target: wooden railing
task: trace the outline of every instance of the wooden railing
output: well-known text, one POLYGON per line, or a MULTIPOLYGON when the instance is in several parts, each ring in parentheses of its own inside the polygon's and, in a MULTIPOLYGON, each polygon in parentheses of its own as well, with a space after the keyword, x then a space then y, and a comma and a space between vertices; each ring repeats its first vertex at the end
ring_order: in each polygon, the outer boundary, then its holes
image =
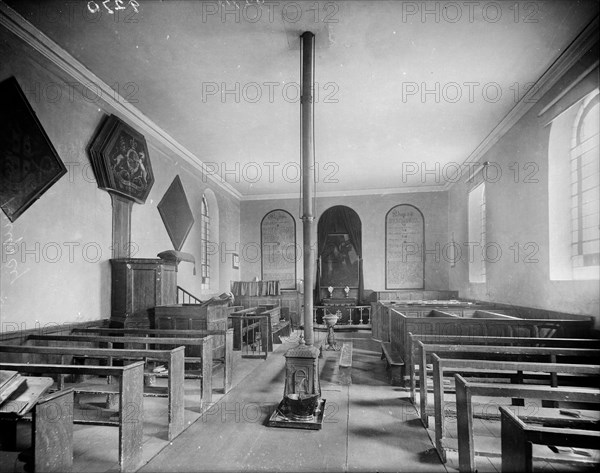
POLYGON ((334 314, 339 310, 343 317, 338 321, 336 325, 370 325, 371 321, 371 306, 367 305, 348 305, 346 306, 313 306, 313 323, 317 325, 324 324, 322 319, 325 315, 333 313, 334 314))
POLYGON ((177 303, 180 304, 200 304, 203 302, 202 301, 184 289, 179 286, 177 286, 177 303))

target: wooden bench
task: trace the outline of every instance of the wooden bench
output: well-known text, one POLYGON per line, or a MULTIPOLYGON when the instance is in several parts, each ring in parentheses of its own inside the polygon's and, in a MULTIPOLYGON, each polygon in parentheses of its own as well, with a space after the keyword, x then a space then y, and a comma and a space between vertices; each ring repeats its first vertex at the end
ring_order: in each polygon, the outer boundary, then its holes
MULTIPOLYGON (((592 376, 598 378, 600 374, 600 365, 565 364, 530 362, 498 361, 463 359, 443 359, 437 354, 433 354, 434 409, 435 437, 435 443, 436 449, 442 461, 446 461, 445 441, 446 427, 445 421, 446 411, 446 401, 444 395, 444 377, 446 369, 455 375, 458 371, 463 374, 467 372, 476 370, 480 372, 487 371, 505 371, 513 373, 520 371, 525 371, 547 373, 560 373, 592 376)), ((428 425, 426 407, 421 403, 421 417, 426 427, 428 425)), ((498 417, 496 412, 490 413, 487 408, 485 414, 481 412, 480 417, 491 418, 498 417)), ((537 386, 547 390, 549 386, 537 386)))
POLYGON ((343 342, 340 352, 339 366, 339 370, 340 384, 345 385, 351 385, 352 383, 351 373, 352 367, 352 362, 353 342, 343 342))
POLYGON ((119 458, 120 472, 135 472, 142 464, 143 436, 143 390, 144 362, 140 361, 121 367, 87 366, 75 365, 10 363, 0 362, 0 369, 11 370, 29 374, 64 374, 106 376, 114 376, 119 378, 118 390, 119 400, 119 421, 106 420, 98 421, 88 419, 84 420, 74 419, 74 423, 119 426, 119 458))
MULTIPOLYGON (((119 349, 89 348, 68 346, 60 347, 14 345, 0 345, 0 353, 13 353, 33 355, 47 355, 60 356, 63 364, 69 364, 67 357, 103 358, 107 360, 111 365, 113 360, 136 360, 140 359, 158 361, 167 364, 168 368, 167 375, 168 379, 167 394, 152 392, 144 392, 144 396, 161 397, 168 397, 168 407, 167 411, 168 421, 168 439, 171 440, 178 436, 184 429, 184 347, 179 347, 169 350, 119 349)), ((111 388, 100 387, 87 383, 78 383, 70 386, 77 393, 85 393, 101 391, 111 388)), ((64 375, 59 375, 58 388, 62 389, 64 385, 64 375)), ((144 377, 156 375, 147 368, 144 377)))
POLYGON ((508 408, 500 405, 501 421, 501 447, 502 469, 503 473, 533 472, 533 457, 532 444, 585 448, 590 449, 597 449, 600 444, 600 432, 574 426, 567 428, 544 426, 527 424, 508 408))
MULTIPOLYGON (((409 387, 411 399, 414 403, 416 386, 415 365, 420 363, 421 352, 425 349, 425 353, 432 353, 438 350, 447 353, 454 353, 453 357, 465 357, 461 352, 467 352, 472 354, 477 353, 480 359, 489 359, 493 356, 496 357, 503 354, 509 354, 515 357, 519 355, 531 355, 548 356, 549 361, 556 362, 556 358, 552 358, 552 356, 573 357, 578 356, 582 357, 599 356, 600 352, 598 349, 559 347, 546 347, 532 346, 527 342, 512 341, 513 345, 523 344, 519 346, 465 344, 423 343, 418 340, 418 335, 409 334, 407 351, 407 357, 405 370, 408 370, 409 387), (420 343, 426 346, 424 348, 420 345, 420 343)), ((525 337, 524 339, 537 339, 536 337, 525 337)))
POLYGON ((388 342, 381 342, 381 360, 386 359, 386 369, 389 373, 390 384, 396 386, 401 385, 403 381, 404 363, 401 353, 392 351, 392 345, 388 342))
POLYGON ((531 319, 479 318, 447 317, 432 316, 426 317, 408 317, 391 307, 389 310, 391 351, 399 353, 405 365, 402 369, 402 386, 408 386, 409 374, 406 370, 410 357, 409 334, 449 335, 476 336, 519 336, 540 338, 554 336, 568 338, 573 338, 579 335, 583 338, 592 331, 592 320, 531 319))
POLYGON ((150 345, 155 346, 159 345, 166 346, 197 346, 201 347, 202 357, 185 357, 185 363, 201 363, 200 375, 193 374, 187 370, 184 371, 186 379, 200 379, 200 397, 202 405, 209 405, 212 401, 212 336, 208 336, 200 338, 187 338, 155 337, 150 340, 149 337, 119 336, 96 336, 92 337, 88 335, 34 335, 27 335, 26 341, 64 342, 72 344, 82 343, 107 344, 109 348, 113 348, 116 343, 120 347, 126 348, 125 345, 141 345, 146 349, 152 349, 150 345))
POLYGON ((600 400, 600 389, 564 387, 558 387, 549 389, 545 386, 532 386, 508 384, 473 383, 467 381, 459 374, 455 374, 456 393, 459 472, 464 473, 475 472, 475 454, 473 440, 473 411, 472 396, 501 397, 516 397, 534 399, 588 403, 598 404, 600 400))
POLYGON ((219 360, 223 362, 224 375, 223 390, 225 394, 231 389, 232 382, 233 360, 233 329, 228 329, 224 331, 218 330, 197 330, 163 329, 129 328, 120 329, 119 328, 91 327, 89 328, 78 328, 71 331, 72 334, 90 335, 98 334, 111 336, 124 335, 130 335, 150 337, 193 338, 209 336, 225 336, 224 352, 224 356, 219 360))
MULTIPOLYGON (((428 359, 434 354, 444 353, 447 357, 452 355, 471 358, 513 360, 523 356, 535 356, 546 359, 551 363, 557 363, 557 357, 568 358, 588 359, 592 361, 600 356, 600 350, 596 349, 559 347, 506 346, 500 345, 462 345, 440 344, 426 344, 417 340, 415 350, 411 350, 416 356, 411 355, 410 378, 410 399, 414 404, 416 397, 416 378, 414 361, 418 361, 420 382, 421 403, 426 402, 426 381, 427 371, 426 367, 428 359)), ((554 385, 557 379, 553 378, 554 385)))
POLYGON ((270 316, 270 324, 269 328, 270 332, 269 343, 269 351, 273 351, 273 343, 282 343, 281 337, 289 336, 291 333, 291 324, 289 320, 282 320, 283 311, 280 306, 271 307, 271 305, 263 306, 259 306, 256 312, 257 314, 270 316))
MULTIPOLYGON (((458 357, 462 351, 469 351, 467 347, 476 346, 494 346, 495 351, 489 351, 480 349, 470 350, 470 353, 479 353, 483 356, 490 357, 498 352, 497 347, 502 345, 529 347, 592 349, 599 351, 568 352, 585 357, 600 355, 600 340, 594 339, 571 339, 540 337, 475 337, 461 336, 417 335, 410 333, 409 338, 409 351, 410 355, 409 362, 413 366, 409 368, 410 378, 410 398, 414 403, 416 384, 415 365, 419 365, 419 376, 426 377, 427 373, 425 369, 427 362, 425 358, 435 350, 435 346, 446 353, 456 353, 458 357), (448 345, 455 348, 447 349, 448 345)), ((556 362, 556 356, 567 356, 564 351, 550 351, 548 361, 556 362)), ((508 350, 503 352, 509 354, 540 355, 544 352, 523 353, 508 350)))

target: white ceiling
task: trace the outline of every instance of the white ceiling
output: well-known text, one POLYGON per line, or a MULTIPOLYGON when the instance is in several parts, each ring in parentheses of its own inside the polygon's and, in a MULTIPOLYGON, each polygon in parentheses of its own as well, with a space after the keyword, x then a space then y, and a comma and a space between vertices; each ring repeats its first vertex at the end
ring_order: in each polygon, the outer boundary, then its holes
POLYGON ((11 6, 108 84, 118 84, 122 95, 138 101, 133 104, 210 167, 248 199, 272 194, 295 194, 299 189, 296 173, 300 157, 299 104, 297 96, 300 73, 299 35, 308 29, 316 33, 315 73, 319 94, 315 109, 315 136, 320 192, 374 191, 444 185, 430 173, 424 181, 414 170, 464 162, 515 104, 530 82, 536 81, 598 13, 597 1, 455 2, 349 1, 257 2, 253 0, 205 1, 140 1, 137 15, 128 0, 123 0, 126 8, 120 16, 108 15, 100 0, 96 0, 102 11, 94 15, 85 12, 88 2, 7 0, 11 6), (425 88, 434 91, 437 86, 440 93, 420 94, 425 88), (240 93, 220 94, 223 87, 240 93), (261 19, 253 21, 260 10, 261 19))

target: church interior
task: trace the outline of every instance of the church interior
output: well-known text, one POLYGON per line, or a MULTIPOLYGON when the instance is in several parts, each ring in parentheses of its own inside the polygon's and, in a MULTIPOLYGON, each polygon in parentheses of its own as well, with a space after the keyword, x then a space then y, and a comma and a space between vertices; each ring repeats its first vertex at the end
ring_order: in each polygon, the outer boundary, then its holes
POLYGON ((348 471, 429 471, 440 472, 597 471, 600 464, 600 334, 599 3, 595 0, 486 1, 298 0, 0 0, 0 244, 0 463, 3 472, 348 471))

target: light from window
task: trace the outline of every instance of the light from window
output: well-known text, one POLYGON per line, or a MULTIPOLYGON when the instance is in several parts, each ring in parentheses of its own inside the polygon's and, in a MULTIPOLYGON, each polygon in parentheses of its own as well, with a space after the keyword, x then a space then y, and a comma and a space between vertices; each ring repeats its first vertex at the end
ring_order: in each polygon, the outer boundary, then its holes
POLYGON ((579 280, 600 278, 600 236, 599 223, 600 203, 599 184, 600 180, 599 159, 599 92, 596 88, 553 120, 551 126, 548 153, 549 247, 550 280, 579 280))
POLYGON ((570 162, 571 166, 571 263, 575 278, 579 275, 585 277, 588 268, 597 268, 600 264, 599 205, 600 201, 599 186, 600 177, 599 164, 599 99, 598 90, 584 98, 580 106, 573 126, 571 156, 570 162))
POLYGON ((473 283, 486 283, 485 249, 486 245, 486 212, 485 189, 485 183, 481 183, 469 192, 468 201, 468 230, 469 240, 472 250, 472 255, 469 256, 469 281, 473 283))
POLYGON ((210 279, 210 265, 208 251, 208 246, 210 234, 210 222, 208 206, 205 196, 202 197, 201 219, 201 242, 202 246, 201 253, 201 271, 202 283, 207 289, 210 279))

